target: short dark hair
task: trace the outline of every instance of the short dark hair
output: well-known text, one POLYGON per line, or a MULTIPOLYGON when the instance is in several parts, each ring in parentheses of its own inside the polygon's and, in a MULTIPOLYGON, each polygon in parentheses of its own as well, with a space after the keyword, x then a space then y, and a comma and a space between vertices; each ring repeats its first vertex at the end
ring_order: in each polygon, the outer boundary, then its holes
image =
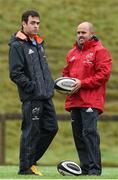
POLYGON ((28 22, 28 18, 29 16, 34 17, 39 17, 40 19, 40 16, 38 12, 33 10, 28 10, 30 11, 25 11, 22 15, 22 19, 21 20, 26 22, 27 23, 28 22))

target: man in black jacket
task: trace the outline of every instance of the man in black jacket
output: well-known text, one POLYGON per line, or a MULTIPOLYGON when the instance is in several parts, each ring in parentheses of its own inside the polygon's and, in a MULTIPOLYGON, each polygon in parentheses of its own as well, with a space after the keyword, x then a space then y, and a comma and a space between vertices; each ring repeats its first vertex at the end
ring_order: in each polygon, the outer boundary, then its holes
POLYGON ((52 100, 54 85, 48 66, 46 59, 45 52, 44 54, 43 40, 37 35, 39 30, 40 18, 39 14, 35 11, 27 11, 23 13, 22 18, 22 27, 21 31, 17 32, 11 39, 9 44, 10 48, 9 53, 9 61, 10 77, 13 82, 17 85, 19 93, 20 99, 22 101, 23 119, 21 128, 22 132, 20 144, 20 161, 19 174, 28 174, 43 175, 37 169, 35 165, 37 161, 41 158, 47 149, 54 137, 57 132, 58 128, 54 106, 52 100))

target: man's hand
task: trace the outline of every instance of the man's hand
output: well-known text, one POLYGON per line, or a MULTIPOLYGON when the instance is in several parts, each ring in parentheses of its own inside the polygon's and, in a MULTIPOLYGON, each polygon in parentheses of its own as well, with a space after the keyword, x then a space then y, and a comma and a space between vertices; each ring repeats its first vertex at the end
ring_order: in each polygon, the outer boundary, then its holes
POLYGON ((78 92, 81 87, 81 81, 78 79, 74 78, 72 79, 75 79, 75 83, 74 86, 73 84, 74 88, 69 94, 71 95, 77 92, 78 92))

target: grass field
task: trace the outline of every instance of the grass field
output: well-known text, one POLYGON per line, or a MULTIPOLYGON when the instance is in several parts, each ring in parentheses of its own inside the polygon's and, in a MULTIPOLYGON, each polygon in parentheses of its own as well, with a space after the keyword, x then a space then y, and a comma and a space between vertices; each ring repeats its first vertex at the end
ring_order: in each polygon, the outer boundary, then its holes
MULTIPOLYGON (((9 80, 8 61, 8 43, 11 36, 14 32, 19 30, 20 26, 20 19, 21 15, 25 10, 34 9, 40 13, 41 17, 40 35, 45 38, 45 43, 46 53, 51 72, 54 79, 60 76, 63 67, 65 63, 65 57, 68 51, 74 44, 76 37, 76 28, 78 24, 83 21, 91 21, 95 26, 96 33, 106 47, 111 51, 113 58, 113 66, 110 80, 108 83, 106 104, 104 113, 112 115, 118 114, 118 91, 117 93, 118 85, 118 36, 118 1, 116 0, 49 0, 0 0, 0 30, 1 34, 0 43, 0 113, 3 114, 8 112, 13 113, 21 112, 21 104, 18 98, 18 94, 16 86, 9 80)), ((77 160, 77 156, 73 142, 70 125, 66 122, 59 122, 59 132, 43 158, 41 160, 41 164, 57 164, 60 160, 70 158, 75 161, 77 160), (64 137, 66 137, 66 141, 64 141, 64 137)), ((101 136, 102 159, 103 163, 111 166, 112 164, 118 165, 118 122, 103 122, 99 124, 101 136)), ((5 141, 6 164, 10 164, 14 165, 14 163, 18 164, 18 158, 20 130, 20 121, 8 121, 6 124, 5 135, 6 143, 5 141)), ((18 168, 15 166, 8 166, 4 167, 0 166, 0 178, 13 178, 11 177, 18 178, 20 177, 15 175, 18 168)), ((64 106, 65 97, 55 92, 54 101, 57 113, 65 113, 64 106)), ((48 173, 50 178, 64 178, 57 174, 57 172, 54 167, 41 167, 41 170, 44 171, 45 177, 43 178, 48 178, 48 173)), ((104 169, 102 178, 111 178, 109 174, 113 174, 118 177, 115 173, 118 169, 104 169)))
POLYGON ((76 176, 63 176, 59 174, 56 168, 56 166, 42 166, 41 165, 40 170, 43 174, 43 176, 37 176, 31 175, 25 176, 17 175, 18 170, 18 166, 0 166, 0 179, 117 179, 118 177, 118 168, 103 168, 103 172, 101 176, 78 176, 80 177, 76 176))

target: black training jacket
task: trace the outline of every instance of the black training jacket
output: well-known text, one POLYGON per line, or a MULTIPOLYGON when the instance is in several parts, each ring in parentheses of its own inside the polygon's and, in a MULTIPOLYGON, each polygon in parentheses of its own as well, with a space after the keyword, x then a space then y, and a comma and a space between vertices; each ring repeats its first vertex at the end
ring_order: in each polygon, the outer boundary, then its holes
POLYGON ((13 82, 16 83, 19 91, 19 94, 21 101, 32 100, 38 100, 38 99, 42 100, 51 98, 53 96, 54 82, 52 79, 48 66, 45 55, 43 45, 43 41, 37 37, 38 40, 36 44, 35 44, 30 40, 26 37, 27 36, 20 31, 14 35, 11 39, 9 45, 10 46, 9 53, 9 65, 10 77, 13 82))

